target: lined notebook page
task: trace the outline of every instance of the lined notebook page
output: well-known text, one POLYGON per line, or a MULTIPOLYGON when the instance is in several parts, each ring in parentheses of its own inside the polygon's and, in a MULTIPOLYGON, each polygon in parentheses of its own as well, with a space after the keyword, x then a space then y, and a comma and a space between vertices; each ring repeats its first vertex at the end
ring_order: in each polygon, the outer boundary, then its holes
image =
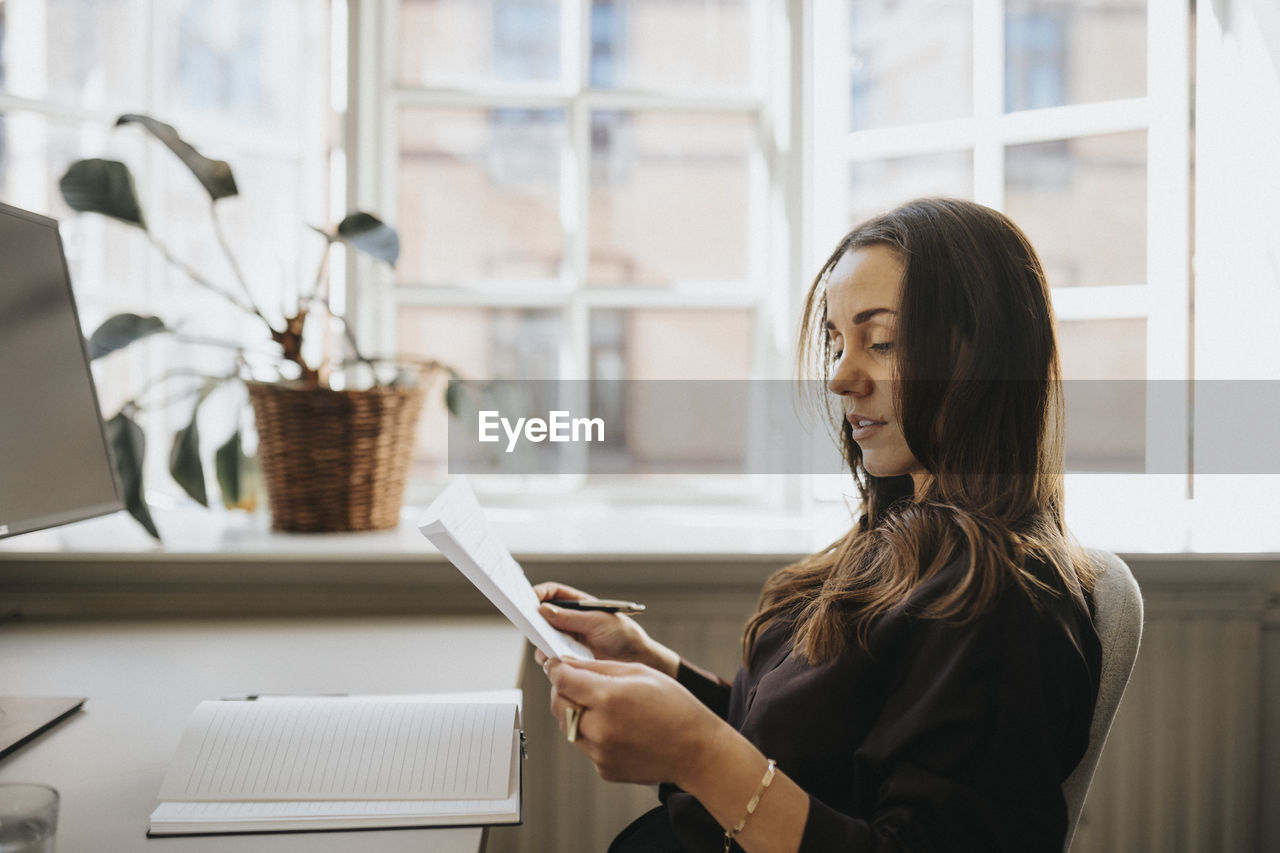
POLYGON ((552 627, 538 612, 539 601, 521 567, 489 526, 473 492, 465 479, 459 478, 447 487, 426 510, 418 525, 421 532, 541 651, 551 657, 573 656, 586 661, 595 656, 584 644, 552 627))
POLYGON ((509 794, 512 732, 516 724, 514 705, 386 702, 333 698, 299 698, 264 701, 212 701, 199 704, 186 729, 160 791, 161 800, 211 801, 232 800, 376 800, 495 799, 509 794))

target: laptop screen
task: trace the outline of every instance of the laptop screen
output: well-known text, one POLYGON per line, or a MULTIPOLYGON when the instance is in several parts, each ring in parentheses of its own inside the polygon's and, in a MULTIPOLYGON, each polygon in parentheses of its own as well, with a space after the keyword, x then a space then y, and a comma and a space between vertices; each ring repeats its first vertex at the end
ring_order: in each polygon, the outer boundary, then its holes
POLYGON ((56 221, 0 203, 0 538, 120 510, 120 506, 97 400, 56 221))

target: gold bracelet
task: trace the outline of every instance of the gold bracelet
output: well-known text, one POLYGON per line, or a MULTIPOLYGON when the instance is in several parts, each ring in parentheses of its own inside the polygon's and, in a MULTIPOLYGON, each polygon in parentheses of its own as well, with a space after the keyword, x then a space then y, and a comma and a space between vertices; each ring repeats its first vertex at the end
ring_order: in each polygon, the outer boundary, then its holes
POLYGON ((769 758, 767 767, 759 788, 749 802, 742 818, 734 827, 725 830, 724 843, 724 853, 729 853, 733 838, 744 830, 748 818, 752 816, 759 803, 772 781, 775 774, 776 764, 775 760, 769 758))

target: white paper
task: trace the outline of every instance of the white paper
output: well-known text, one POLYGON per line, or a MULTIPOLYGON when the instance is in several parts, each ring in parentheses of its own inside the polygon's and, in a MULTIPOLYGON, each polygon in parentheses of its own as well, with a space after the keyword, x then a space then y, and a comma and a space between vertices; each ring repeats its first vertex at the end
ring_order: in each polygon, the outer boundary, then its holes
POLYGON ((337 698, 300 697, 253 701, 202 701, 189 722, 160 790, 161 801, 357 800, 456 800, 504 798, 510 793, 511 734, 516 728, 517 707, 509 704, 459 704, 439 702, 372 701, 337 698))
POLYGON ((219 832, 245 832, 291 830, 465 825, 517 822, 520 816, 520 770, 521 750, 520 731, 512 730, 509 748, 510 762, 507 793, 500 799, 419 800, 197 801, 172 801, 160 803, 150 816, 150 832, 161 835, 219 832))
POLYGON ((576 639, 552 627, 538 612, 539 601, 521 567, 489 527, 474 493, 465 479, 459 478, 447 487, 426 510, 418 525, 420 530, 537 648, 550 657, 570 656, 586 660, 595 658, 590 650, 576 639))

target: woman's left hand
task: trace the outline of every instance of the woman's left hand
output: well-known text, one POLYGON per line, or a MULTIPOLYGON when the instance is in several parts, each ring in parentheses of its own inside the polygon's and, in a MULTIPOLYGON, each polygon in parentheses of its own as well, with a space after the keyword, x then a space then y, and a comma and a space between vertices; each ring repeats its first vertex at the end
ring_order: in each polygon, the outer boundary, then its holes
POLYGON ((565 734, 570 708, 582 708, 574 743, 594 764, 604 780, 647 784, 670 782, 679 785, 715 753, 718 740, 732 729, 675 680, 643 664, 612 661, 551 660, 544 667, 552 684, 551 709, 565 734))

